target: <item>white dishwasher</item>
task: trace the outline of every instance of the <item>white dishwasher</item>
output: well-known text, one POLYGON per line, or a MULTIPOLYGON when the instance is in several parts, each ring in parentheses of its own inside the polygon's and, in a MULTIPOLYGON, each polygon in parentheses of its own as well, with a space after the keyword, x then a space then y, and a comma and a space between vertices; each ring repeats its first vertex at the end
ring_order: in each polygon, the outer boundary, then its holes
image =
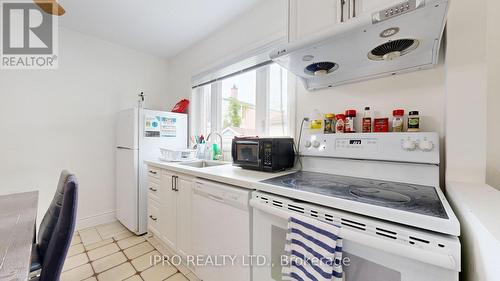
POLYGON ((194 254, 204 256, 203 262, 206 266, 199 265, 195 267, 195 273, 204 281, 251 281, 251 267, 247 265, 251 250, 251 213, 249 205, 250 190, 240 188, 220 183, 202 180, 197 180, 194 189, 192 211, 193 222, 192 227, 193 250, 194 254), (232 257, 236 258, 233 265, 232 257))

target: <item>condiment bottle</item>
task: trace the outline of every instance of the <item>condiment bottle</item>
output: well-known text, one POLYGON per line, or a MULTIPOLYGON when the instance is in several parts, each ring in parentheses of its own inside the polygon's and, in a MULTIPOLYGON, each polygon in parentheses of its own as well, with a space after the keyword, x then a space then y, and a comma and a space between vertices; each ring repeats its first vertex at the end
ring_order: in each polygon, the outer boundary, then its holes
POLYGON ((374 121, 373 132, 378 133, 384 133, 389 131, 389 118, 375 118, 374 121))
POLYGON ((326 134, 330 134, 335 132, 335 114, 331 113, 327 114, 325 114, 324 127, 324 133, 326 134))
POLYGON ((335 132, 338 133, 344 133, 345 131, 345 115, 343 114, 337 114, 336 117, 336 121, 335 132))
POLYGON ((410 111, 407 123, 407 131, 410 132, 418 132, 420 129, 420 121, 419 112, 417 111, 410 111))
POLYGON ((323 118, 323 114, 321 114, 318 110, 314 110, 314 112, 311 117, 310 127, 311 133, 321 133, 321 132, 323 128, 323 122, 324 122, 323 118))
POLYGON ((362 133, 371 133, 372 131, 372 116, 371 112, 370 107, 365 107, 364 113, 362 121, 362 133))
POLYGON ((402 109, 395 109, 394 111, 393 109, 393 114, 392 131, 395 132, 403 132, 404 124, 404 110, 402 109))
POLYGON ((355 126, 356 110, 352 109, 348 109, 350 110, 346 110, 345 115, 345 127, 344 132, 347 133, 355 133, 355 126))

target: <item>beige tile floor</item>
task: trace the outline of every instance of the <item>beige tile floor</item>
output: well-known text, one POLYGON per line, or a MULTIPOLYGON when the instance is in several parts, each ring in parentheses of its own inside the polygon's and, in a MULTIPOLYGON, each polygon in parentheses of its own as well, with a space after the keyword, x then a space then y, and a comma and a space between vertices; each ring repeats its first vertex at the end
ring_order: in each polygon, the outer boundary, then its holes
POLYGON ((118 222, 114 222, 77 231, 74 235, 62 272, 61 281, 124 281, 201 281, 183 266, 177 267, 167 263, 160 263, 153 266, 151 262, 151 256, 161 254, 169 256, 173 254, 166 249, 153 237, 147 235, 141 236, 134 235, 118 222))

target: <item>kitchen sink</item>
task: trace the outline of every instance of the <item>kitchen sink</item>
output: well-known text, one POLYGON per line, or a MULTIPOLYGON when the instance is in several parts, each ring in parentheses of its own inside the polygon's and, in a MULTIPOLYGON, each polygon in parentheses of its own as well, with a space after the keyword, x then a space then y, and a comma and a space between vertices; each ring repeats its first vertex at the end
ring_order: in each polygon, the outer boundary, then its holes
POLYGON ((226 165, 231 163, 219 161, 201 160, 200 161, 196 161, 190 162, 179 163, 179 165, 188 166, 198 168, 203 168, 217 166, 226 165))

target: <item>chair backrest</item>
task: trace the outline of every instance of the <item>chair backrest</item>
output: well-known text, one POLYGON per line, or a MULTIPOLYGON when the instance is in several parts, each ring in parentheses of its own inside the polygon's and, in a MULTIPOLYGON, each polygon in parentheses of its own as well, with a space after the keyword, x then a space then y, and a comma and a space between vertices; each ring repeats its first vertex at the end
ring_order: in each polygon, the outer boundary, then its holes
POLYGON ((55 227, 59 218, 61 210, 64 192, 64 189, 68 181, 70 176, 75 176, 65 170, 63 170, 60 175, 60 176, 56 191, 49 207, 43 218, 39 228, 37 245, 38 243, 38 251, 41 258, 43 259, 55 227))
MULTIPOLYGON (((67 253, 70 246, 76 223, 76 219, 78 198, 78 184, 75 176, 64 171, 63 172, 60 177, 63 178, 63 174, 65 174, 63 187, 59 190, 59 185, 53 202, 57 200, 56 205, 58 210, 57 218, 48 242, 44 248, 43 254, 40 252, 41 248, 39 243, 39 252, 42 257, 42 270, 40 276, 39 281, 54 281, 59 280, 67 253), (61 197, 60 204, 58 204, 59 200, 59 197, 61 197)), ((52 219, 50 225, 52 227, 52 219)), ((47 228, 49 225, 47 222, 47 228)))

